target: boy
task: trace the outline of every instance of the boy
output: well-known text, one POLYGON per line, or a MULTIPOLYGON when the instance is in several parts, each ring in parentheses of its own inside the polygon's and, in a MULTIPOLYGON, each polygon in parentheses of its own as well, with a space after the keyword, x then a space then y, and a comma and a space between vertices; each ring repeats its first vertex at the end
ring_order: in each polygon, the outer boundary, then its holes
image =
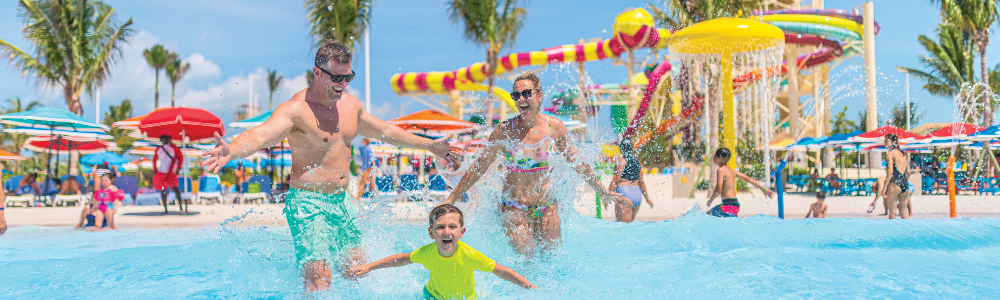
POLYGON ((816 194, 817 202, 811 205, 809 210, 804 218, 810 218, 810 216, 813 218, 825 218, 828 206, 824 203, 826 195, 825 192, 820 191, 816 194))
POLYGON ((761 189, 765 196, 769 198, 773 197, 774 193, 746 175, 742 173, 729 168, 727 164, 731 156, 730 150, 726 148, 720 148, 715 153, 713 157, 713 162, 719 166, 717 173, 716 189, 712 194, 706 205, 710 207, 716 196, 722 195, 722 204, 714 207, 707 213, 717 217, 737 217, 741 206, 736 198, 736 187, 735 180, 739 178, 761 189))
POLYGON ((370 264, 352 267, 348 273, 354 276, 363 275, 374 269, 403 266, 413 263, 420 263, 430 271, 429 280, 424 289, 424 297, 434 299, 472 299, 476 297, 473 271, 478 270, 492 273, 503 279, 529 289, 538 288, 510 268, 495 263, 478 251, 460 241, 465 232, 463 213, 456 206, 443 204, 436 207, 430 212, 428 233, 434 242, 421 247, 410 253, 395 254, 370 264))

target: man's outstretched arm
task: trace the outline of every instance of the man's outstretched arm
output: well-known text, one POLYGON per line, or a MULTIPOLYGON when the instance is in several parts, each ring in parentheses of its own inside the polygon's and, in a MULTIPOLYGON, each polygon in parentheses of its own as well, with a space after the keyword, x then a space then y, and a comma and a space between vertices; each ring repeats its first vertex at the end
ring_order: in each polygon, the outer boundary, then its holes
POLYGON ((293 124, 287 103, 278 106, 267 121, 260 125, 250 129, 242 133, 230 144, 226 143, 218 134, 214 135, 218 145, 213 149, 202 153, 202 157, 209 157, 201 163, 205 168, 213 173, 218 173, 226 163, 233 159, 243 158, 251 155, 261 148, 276 144, 284 139, 288 134, 293 126, 293 124))
POLYGON ((452 151, 450 146, 444 138, 433 140, 417 136, 408 132, 397 126, 388 123, 374 116, 362 109, 360 113, 358 125, 358 133, 363 136, 377 139, 395 146, 419 149, 428 150, 437 156, 441 157, 454 163, 458 161, 459 157, 457 152, 452 151))

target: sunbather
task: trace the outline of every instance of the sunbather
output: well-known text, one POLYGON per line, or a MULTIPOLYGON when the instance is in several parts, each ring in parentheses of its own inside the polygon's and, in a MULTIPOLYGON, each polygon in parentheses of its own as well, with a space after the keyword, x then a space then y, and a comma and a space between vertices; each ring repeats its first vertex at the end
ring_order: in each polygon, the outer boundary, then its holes
POLYGON ((22 177, 19 183, 17 188, 13 190, 15 196, 23 195, 30 193, 33 189, 35 195, 40 195, 41 192, 37 184, 37 173, 30 173, 22 177), (29 185, 31 189, 28 189, 29 185))

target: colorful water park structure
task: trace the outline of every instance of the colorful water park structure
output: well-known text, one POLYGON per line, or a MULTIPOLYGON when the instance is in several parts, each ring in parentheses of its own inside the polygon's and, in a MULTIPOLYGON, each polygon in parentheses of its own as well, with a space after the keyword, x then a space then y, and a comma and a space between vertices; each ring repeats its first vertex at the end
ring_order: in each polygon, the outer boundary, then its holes
MULTIPOLYGON (((720 145, 733 148, 738 137, 748 133, 757 144, 767 146, 777 134, 794 137, 821 136, 830 133, 830 70, 849 57, 863 55, 866 65, 868 117, 874 119, 876 110, 873 41, 880 28, 875 24, 872 2, 864 3, 861 8, 848 10, 823 8, 823 1, 814 1, 807 7, 798 6, 798 1, 776 1, 766 1, 766 10, 749 12, 745 15, 704 21, 674 32, 656 27, 653 17, 643 8, 628 8, 614 20, 612 37, 605 39, 580 40, 577 44, 561 45, 536 51, 517 53, 499 57, 495 75, 511 77, 528 68, 544 68, 549 65, 575 63, 580 75, 575 88, 557 93, 552 101, 559 105, 545 109, 583 121, 600 106, 611 106, 612 113, 627 114, 620 127, 621 139, 633 137, 641 120, 648 117, 657 128, 638 137, 639 146, 655 136, 674 136, 686 125, 700 123, 710 129, 704 137, 708 150, 720 145), (624 66, 628 75, 624 84, 587 84, 585 62, 609 60, 614 64, 624 66), (722 125, 714 118, 703 118, 706 109, 710 115, 723 115, 722 125), (639 60, 636 52, 642 49, 648 50, 646 57, 639 60), (721 140, 716 133, 719 125, 723 127, 721 140)), ((398 73, 391 77, 390 83, 395 92, 458 118, 464 118, 466 114, 487 111, 482 105, 476 107, 472 92, 485 92, 488 67, 485 61, 456 70, 448 71, 398 73)), ((500 118, 505 119, 508 109, 515 109, 506 91, 498 87, 494 91, 507 105, 499 106, 500 118)), ((869 130, 875 129, 876 122, 868 121, 869 130)))

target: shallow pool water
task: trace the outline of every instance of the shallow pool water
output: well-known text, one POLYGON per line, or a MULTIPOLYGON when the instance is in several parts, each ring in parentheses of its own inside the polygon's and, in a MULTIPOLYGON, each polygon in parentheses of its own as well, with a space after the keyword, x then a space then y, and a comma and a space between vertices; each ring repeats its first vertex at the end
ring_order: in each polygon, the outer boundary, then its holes
MULTIPOLYGON (((518 299, 809 298, 991 298, 1000 295, 1000 240, 1000 219, 906 220, 833 219, 821 220, 780 220, 766 215, 722 220, 694 212, 674 221, 624 224, 603 221, 573 213, 563 213, 563 243, 557 251, 530 259, 514 254, 491 212, 469 214, 465 242, 502 264, 511 267, 545 290, 529 292, 486 273, 477 273, 477 290, 482 298, 518 299)), ((300 298, 302 288, 287 227, 226 228, 219 230, 135 230, 88 232, 56 227, 25 226, 13 228, 0 238, 0 299, 25 299, 95 298, 109 299, 300 298)), ((376 271, 356 282, 335 277, 334 290, 319 298, 362 299, 384 299, 417 298, 428 274, 419 264, 400 268, 376 271)), ((424 225, 394 222, 387 225, 371 217, 365 224, 370 258, 375 259, 398 252, 407 252, 431 241, 424 225)))

